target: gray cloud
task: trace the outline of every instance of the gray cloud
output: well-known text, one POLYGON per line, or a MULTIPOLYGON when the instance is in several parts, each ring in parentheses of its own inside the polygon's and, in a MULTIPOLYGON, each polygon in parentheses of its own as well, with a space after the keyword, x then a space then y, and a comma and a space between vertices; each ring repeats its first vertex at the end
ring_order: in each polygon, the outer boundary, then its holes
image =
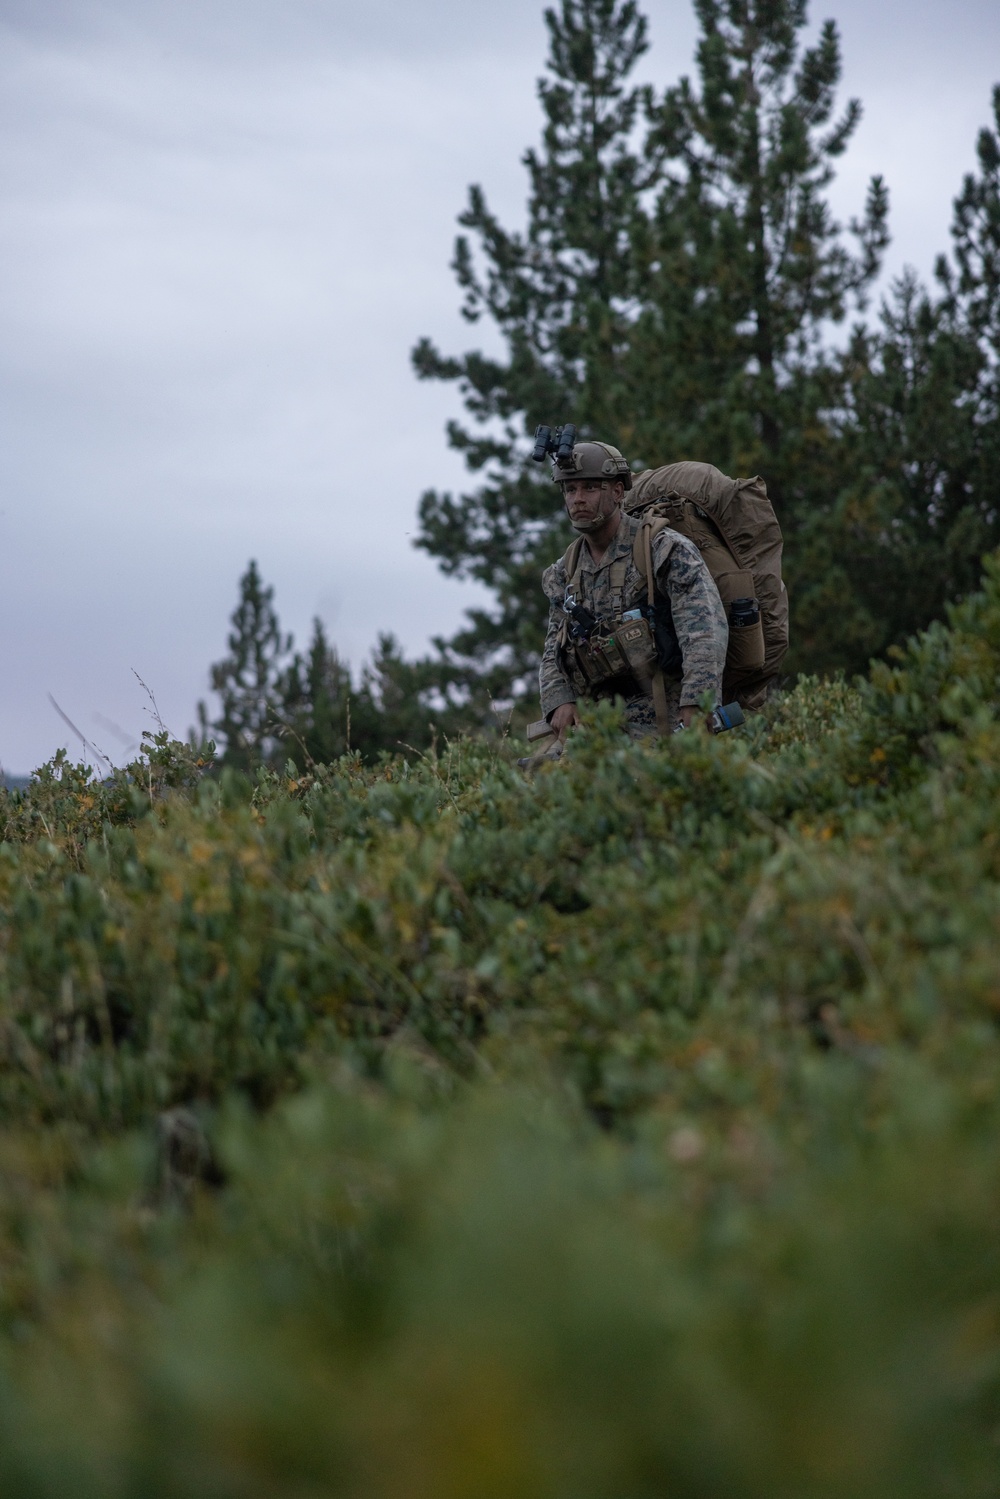
MULTIPOLYGON (((7 645, 0 710, 0 762, 17 771, 44 759, 68 736, 46 701, 50 690, 83 730, 100 740, 99 714, 136 734, 146 720, 132 666, 153 686, 167 722, 183 732, 223 643, 238 574, 252 555, 275 586, 282 622, 304 636, 313 612, 326 615, 342 649, 357 665, 381 629, 394 629, 411 650, 454 627, 475 591, 443 579, 410 542, 420 490, 462 480, 441 433, 456 396, 413 381, 407 353, 422 332, 455 349, 470 342, 448 268, 455 218, 469 181, 481 180, 505 218, 516 221, 523 205, 522 151, 538 134, 534 86, 545 44, 536 4, 351 5, 268 0, 88 4, 6 2, 1 17, 0 190, 3 194, 0 389, 0 629, 7 645)), ((997 29, 990 5, 916 7, 894 0, 876 10, 852 0, 832 8, 844 30, 848 91, 865 99, 866 117, 835 194, 838 212, 856 211, 870 171, 885 171, 894 198, 894 268, 910 259, 926 273, 945 241, 951 203, 986 113, 997 29)), ((687 4, 650 6, 654 44, 646 70, 662 84, 689 67, 694 26, 687 4)))
POLYGON ((532 0, 509 0, 501 7, 478 0, 438 0, 433 4, 402 4, 397 0, 367 0, 362 7, 349 0, 292 0, 280 5, 271 0, 146 0, 142 7, 127 6, 119 0, 47 0, 43 8, 33 0, 5 0, 3 19, 9 27, 59 45, 123 43, 146 49, 151 43, 164 58, 174 53, 240 66, 257 58, 301 57, 318 51, 337 58, 347 55, 450 63, 463 54, 476 58, 518 50, 521 36, 527 56, 537 60, 543 9, 532 0))

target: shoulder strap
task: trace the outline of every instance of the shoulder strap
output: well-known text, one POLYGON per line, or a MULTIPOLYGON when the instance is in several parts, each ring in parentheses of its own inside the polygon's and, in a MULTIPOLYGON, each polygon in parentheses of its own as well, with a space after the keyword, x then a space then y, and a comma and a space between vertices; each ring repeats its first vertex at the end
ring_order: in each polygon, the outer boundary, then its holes
POLYGON ((576 597, 578 586, 578 574, 580 570, 581 554, 585 538, 581 534, 569 546, 562 559, 567 581, 567 589, 576 597))
POLYGON ((612 563, 609 569, 609 580, 611 589, 617 596, 617 609, 620 614, 624 606, 623 599, 628 567, 628 558, 620 558, 612 563))
POLYGON ((633 540, 633 562, 637 572, 645 578, 647 586, 647 601, 651 609, 654 605, 655 583, 652 561, 651 545, 653 538, 670 524, 664 517, 646 515, 642 519, 633 540))
MULTIPOLYGON (((655 580, 652 557, 652 538, 668 525, 667 520, 661 517, 646 516, 642 520, 633 541, 633 561, 637 571, 646 578, 648 604, 651 614, 655 604, 655 580)), ((652 692, 658 732, 663 737, 673 731, 668 719, 666 689, 663 671, 658 665, 652 676, 652 692)))
MULTIPOLYGON (((567 581, 567 588, 574 597, 578 597, 582 558, 582 548, 586 539, 581 536, 573 541, 562 559, 567 581)), ((611 564, 609 571, 610 586, 619 596, 619 605, 624 589, 627 572, 627 559, 620 559, 611 564)))

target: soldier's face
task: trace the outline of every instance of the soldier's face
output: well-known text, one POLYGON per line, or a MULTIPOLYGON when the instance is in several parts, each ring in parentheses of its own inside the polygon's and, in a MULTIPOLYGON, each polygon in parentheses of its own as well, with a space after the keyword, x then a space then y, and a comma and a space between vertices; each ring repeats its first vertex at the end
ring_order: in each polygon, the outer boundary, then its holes
POLYGON ((623 492, 623 486, 619 483, 612 485, 607 481, 599 481, 595 479, 577 479, 566 482, 562 485, 564 501, 571 522, 575 529, 584 533, 599 530, 613 514, 623 492))

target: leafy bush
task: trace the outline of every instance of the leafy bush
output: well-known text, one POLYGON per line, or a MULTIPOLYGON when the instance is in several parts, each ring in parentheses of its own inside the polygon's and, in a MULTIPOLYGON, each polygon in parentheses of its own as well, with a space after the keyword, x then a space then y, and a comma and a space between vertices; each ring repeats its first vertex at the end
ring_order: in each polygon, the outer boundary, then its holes
POLYGON ((525 780, 509 747, 459 742, 423 757, 205 778, 193 752, 163 739, 106 783, 60 759, 0 802, 0 1420, 0 1474, 9 1493, 143 1496, 386 1495, 720 1496, 993 1495, 1000 1427, 1000 1044, 1000 820, 1000 563, 992 560, 981 592, 857 686, 806 679, 739 735, 684 734, 661 746, 629 744, 610 705, 600 705, 562 759, 525 780))

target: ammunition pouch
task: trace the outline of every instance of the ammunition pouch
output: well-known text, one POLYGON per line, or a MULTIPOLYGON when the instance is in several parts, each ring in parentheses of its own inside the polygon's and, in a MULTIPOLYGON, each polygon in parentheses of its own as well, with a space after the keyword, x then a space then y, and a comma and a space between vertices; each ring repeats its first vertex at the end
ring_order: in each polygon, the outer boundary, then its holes
POLYGON ((681 654, 668 609, 657 608, 651 622, 646 609, 629 611, 638 618, 601 621, 587 639, 567 638, 563 645, 563 662, 575 690, 582 695, 601 697, 618 694, 629 697, 651 692, 653 676, 658 667, 668 676, 678 680, 682 674, 681 654))

